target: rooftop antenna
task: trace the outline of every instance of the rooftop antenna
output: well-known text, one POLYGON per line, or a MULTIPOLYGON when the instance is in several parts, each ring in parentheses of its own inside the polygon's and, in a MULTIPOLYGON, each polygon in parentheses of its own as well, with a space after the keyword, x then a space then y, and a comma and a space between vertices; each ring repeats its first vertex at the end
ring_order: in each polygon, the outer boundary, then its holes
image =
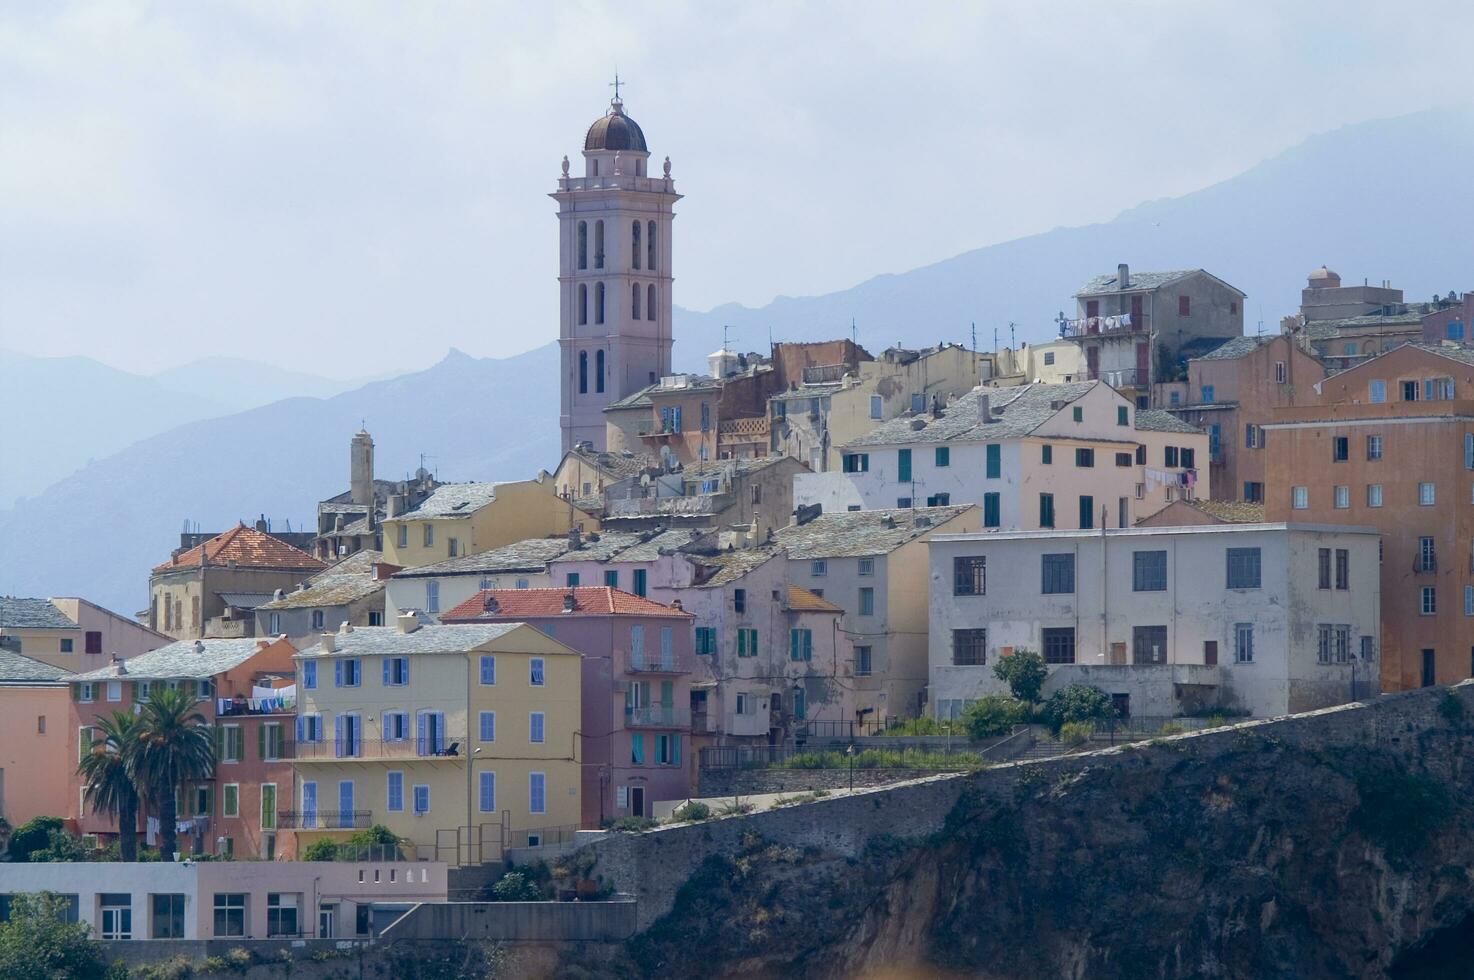
POLYGON ((725 351, 730 349, 729 344, 729 332, 732 328, 731 325, 723 324, 723 336, 722 349, 725 351))
POLYGON ((857 346, 857 330, 855 318, 852 315, 851 325, 852 343, 857 346))
POLYGON ((616 71, 614 76, 614 80, 608 85, 614 89, 614 97, 613 101, 616 105, 621 103, 620 92, 621 85, 628 84, 619 77, 616 66, 616 71))
POLYGON ((1010 340, 1010 349, 1016 349, 1017 345, 1015 331, 1015 323, 1012 321, 1009 322, 1010 340))

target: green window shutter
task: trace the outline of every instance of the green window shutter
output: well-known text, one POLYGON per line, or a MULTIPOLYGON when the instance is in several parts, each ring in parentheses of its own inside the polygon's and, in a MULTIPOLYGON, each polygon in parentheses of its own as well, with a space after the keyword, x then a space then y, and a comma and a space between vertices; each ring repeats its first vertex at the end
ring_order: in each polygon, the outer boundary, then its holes
POLYGON ((737 653, 739 657, 746 655, 746 635, 745 630, 739 628, 737 632, 737 653))
POLYGON ((262 724, 257 726, 258 740, 258 759, 263 760, 267 758, 266 743, 266 726, 262 724))
POLYGON ((217 760, 224 757, 224 727, 218 724, 215 727, 215 747, 217 760))
POLYGON ((806 661, 812 661, 812 656, 813 648, 811 631, 806 630, 803 635, 803 659, 806 661))
POLYGON ((80 701, 80 684, 73 684, 69 685, 71 690, 71 696, 73 701, 80 701))
POLYGON ((136 703, 139 697, 139 684, 136 680, 131 683, 131 692, 130 697, 132 701, 136 703))

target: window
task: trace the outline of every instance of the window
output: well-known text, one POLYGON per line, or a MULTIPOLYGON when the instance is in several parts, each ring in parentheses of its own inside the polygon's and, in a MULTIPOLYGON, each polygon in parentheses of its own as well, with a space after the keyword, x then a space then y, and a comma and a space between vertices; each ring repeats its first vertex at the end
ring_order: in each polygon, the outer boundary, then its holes
MULTIPOLYGON (((867 677, 872 675, 872 646, 854 646, 854 669, 856 677, 867 677)), ((1470 587, 1472 595, 1474 593, 1474 587, 1470 587)))
POLYGON ((953 653, 952 664, 959 666, 986 666, 987 630, 982 628, 953 629, 953 653))
POLYGON ((334 660, 335 674, 335 687, 359 687, 361 680, 361 662, 355 658, 334 660))
POLYGON ((1001 527, 1001 495, 996 492, 984 493, 983 527, 1001 527))
POLYGON ((576 588, 580 585, 581 577, 579 572, 568 572, 566 575, 566 586, 570 588, 576 588))
POLYGON ((538 772, 529 773, 529 813, 541 814, 546 812, 546 777, 544 773, 538 772))
POLYGON ((1367 506, 1371 508, 1380 508, 1383 504, 1383 489, 1381 484, 1370 484, 1366 486, 1367 494, 1367 506))
POLYGON ((317 663, 312 661, 303 662, 302 673, 302 681, 304 689, 316 689, 317 685, 317 663))
POLYGON ((398 527, 397 540, 397 544, 399 548, 407 548, 408 544, 408 524, 400 524, 398 527))
POLYGON ((1341 591, 1349 590, 1349 549, 1335 549, 1335 589, 1341 591))
POLYGON ((293 893, 267 893, 267 937, 282 936, 300 936, 298 910, 300 895, 293 893))
POLYGON ((1129 426, 1129 408, 1126 406, 1117 406, 1117 426, 1129 426))
POLYGON ((1261 548, 1255 548, 1228 548, 1226 554, 1227 566, 1226 589, 1261 589, 1261 548))
POLYGON ((1080 529, 1092 529, 1094 525, 1094 516, 1093 495, 1081 495, 1078 502, 1078 521, 1080 529))
POLYGON ((1425 536, 1419 538, 1419 550, 1416 571, 1423 572, 1435 571, 1437 567, 1436 558, 1436 546, 1434 537, 1425 536))
POLYGON ((1075 453, 1075 466, 1083 468, 1094 467, 1094 450, 1091 448, 1076 448, 1075 453))
POLYGON ((151 926, 151 938, 160 939, 185 939, 184 913, 185 907, 185 894, 169 893, 167 894, 154 894, 150 896, 151 926))
POLYGON ((909 497, 902 497, 897 499, 896 508, 903 509, 911 508, 913 503, 913 498, 909 497))
POLYGON ((813 644, 812 629, 790 629, 790 660, 796 662, 806 662, 812 660, 813 644))
POLYGON ((122 694, 122 682, 118 681, 109 681, 106 685, 106 698, 108 702, 120 702, 122 694))
POLYGON ((934 455, 934 460, 936 468, 944 468, 950 466, 950 448, 945 446, 940 446, 935 448, 934 455))
POLYGON ((543 658, 531 658, 529 662, 529 684, 532 686, 544 686, 545 682, 545 662, 543 658))
POLYGON ((905 483, 911 481, 912 477, 912 451, 909 449, 898 450, 897 461, 897 478, 898 482, 905 483))
POLYGON ((618 570, 605 570, 603 580, 605 586, 611 588, 618 588, 618 570))
POLYGON ((1133 552, 1133 592, 1166 591, 1167 570, 1167 552, 1163 550, 1133 552))
POLYGON ((386 809, 390 812, 404 812, 404 773, 399 771, 391 771, 387 773, 386 796, 386 809))
POLYGON ((479 663, 479 684, 489 686, 496 684, 496 658, 492 655, 481 655, 479 663))
POLYGON ((1332 550, 1327 548, 1320 548, 1318 552, 1318 589, 1327 590, 1331 589, 1332 561, 1332 550))
POLYGON ((1349 487, 1344 485, 1339 485, 1334 487, 1333 492, 1333 501, 1335 509, 1345 509, 1349 508, 1349 487))
POLYGON ((236 725, 224 725, 219 730, 220 744, 218 748, 220 761, 226 763, 233 763, 241 761, 242 753, 242 737, 240 727, 236 725))
POLYGON ((1133 645, 1132 655, 1134 664, 1143 665, 1166 663, 1167 635, 1167 628, 1164 624, 1157 626, 1139 626, 1133 627, 1132 641, 1133 645))
POLYGON ((1292 487, 1292 509, 1308 509, 1308 489, 1302 486, 1292 487))
POLYGON ((545 712, 529 712, 529 741, 536 744, 545 742, 545 712))
POLYGON ((815 560, 811 562, 811 576, 816 577, 823 577, 827 575, 827 562, 823 560, 815 560))
POLYGON ((1178 297, 1178 316, 1183 317, 1190 316, 1191 304, 1189 296, 1183 295, 1178 297))
POLYGON ((860 472, 868 472, 869 466, 868 453, 853 453, 842 455, 842 471, 847 473, 860 472))
POLYGON ((642 568, 633 569, 632 575, 633 583, 633 593, 638 596, 645 597, 647 593, 647 570, 642 568))
POLYGON ((457 538, 452 537, 447 539, 447 543, 448 557, 458 557, 460 553, 459 550, 459 543, 457 538))
POLYGON ((588 392, 588 351, 580 351, 578 355, 578 389, 580 394, 584 394, 588 392))
POLYGON ((1378 435, 1368 435, 1366 438, 1366 459, 1369 461, 1375 461, 1383 458, 1382 442, 1382 437, 1378 435))
POLYGON ((417 784, 412 787, 412 795, 413 813, 418 816, 430 812, 430 789, 428 785, 417 784))
POLYGON ((73 640, 69 638, 60 639, 59 646, 59 652, 64 653, 73 653, 73 640))
POLYGON ((382 681, 384 686, 402 686, 408 683, 409 677, 409 663, 407 657, 383 657, 382 666, 382 681))
POLYGON ((479 711, 478 716, 478 735, 480 741, 489 743, 495 741, 495 711, 479 711))
POLYGON ((1179 455, 1178 448, 1174 446, 1166 446, 1164 449, 1164 466, 1171 468, 1177 468, 1179 465, 1179 455))
POLYGON ((317 743, 322 741, 322 717, 317 714, 300 714, 297 720, 298 741, 310 743, 317 743))
POLYGON ((954 595, 963 596, 977 596, 986 594, 986 556, 965 556, 954 558, 954 595))
POLYGON ((478 776, 478 808, 480 812, 487 813, 495 812, 496 808, 495 791, 495 785, 496 773, 489 771, 479 771, 478 776))
POLYGON ((1436 499, 1436 488, 1434 483, 1423 482, 1419 484, 1418 493, 1418 502, 1420 506, 1434 506, 1436 499))
POLYGON ((1287 383, 1287 362, 1283 361, 1276 361, 1274 367, 1275 382, 1281 384, 1287 383))
POLYGON ((234 818, 239 816, 239 784, 232 783, 222 785, 222 792, 221 811, 222 817, 234 818))
POLYGON ((428 547, 433 546, 434 540, 434 525, 429 523, 423 524, 423 546, 428 547))
POLYGON ((601 349, 596 352, 595 359, 595 378, 596 392, 601 393, 605 391, 605 380, 606 374, 605 363, 606 355, 604 350, 601 349))
POLYGON ((1466 470, 1474 470, 1474 433, 1466 433, 1464 436, 1464 465, 1466 470))
POLYGON ((1114 455, 1116 467, 1131 467, 1133 464, 1133 458, 1131 452, 1119 452, 1114 455))
POLYGON ((360 755, 361 747, 362 721, 360 716, 353 714, 338 714, 335 720, 335 758, 355 758, 360 755))
POLYGON ((439 603, 439 582, 432 580, 425 583, 426 601, 425 607, 427 612, 434 614, 440 612, 439 603))
POLYGON ((1213 404, 1215 397, 1215 389, 1213 385, 1202 385, 1200 393, 1200 401, 1204 404, 1213 404))
POLYGON ((214 912, 213 935, 217 937, 245 937, 245 914, 247 895, 243 893, 215 893, 213 911, 214 912))
POLYGON ((603 324, 605 321, 605 285, 602 281, 595 285, 595 324, 603 324))
POLYGON ((276 785, 271 783, 262 783, 259 788, 260 810, 260 825, 263 830, 275 830, 277 823, 276 785))
POLYGON ((878 395, 871 395, 869 401, 870 418, 878 420, 882 418, 883 404, 882 396, 878 395))
POLYGON ((1072 417, 1074 422, 1078 423, 1083 422, 1083 408, 1079 406, 1072 407, 1072 417))
POLYGON ((1234 628, 1235 663, 1252 663, 1254 654, 1254 644, 1253 623, 1236 623, 1234 628))
POLYGON ((696 627, 694 639, 695 653, 699 655, 709 655, 717 653, 717 630, 713 627, 696 627))
POLYGON ((738 588, 733 590, 733 596, 734 612, 741 614, 745 612, 746 589, 738 588))
POLYGON ((259 725, 257 730, 258 738, 258 758, 265 761, 275 761, 282 758, 284 743, 281 722, 267 722, 259 725))
POLYGON ((868 577, 874 575, 874 558, 860 558, 857 563, 857 572, 859 576, 868 577))
POLYGON ((1464 616, 1474 616, 1474 585, 1466 585, 1464 588, 1464 616))
POLYGON ((84 703, 89 703, 94 701, 94 684, 90 682, 84 682, 78 685, 78 701, 84 703))
POLYGON ((1369 401, 1372 403, 1382 403, 1386 401, 1386 384, 1385 380, 1372 380, 1369 384, 1369 401))
POLYGON ((1043 363, 1047 366, 1051 366, 1055 364, 1055 353, 1051 351, 1043 353, 1043 363))
POLYGON ((1421 588, 1420 599, 1420 611, 1421 615, 1436 615, 1437 610, 1436 595, 1436 587, 1426 586, 1421 588))
POLYGON ((1251 449, 1260 447, 1262 443, 1262 431, 1259 426, 1249 423, 1245 423, 1245 448, 1251 449))
POLYGON ((1145 465, 1147 460, 1146 447, 1142 445, 1136 448, 1135 452, 1137 465, 1145 465))
POLYGON ((86 631, 84 639, 84 649, 86 654, 100 654, 103 652, 102 643, 102 635, 100 631, 86 631))
POLYGON ((1402 395, 1402 401, 1417 401, 1419 398, 1419 386, 1417 381, 1401 381, 1402 395))
POLYGON ((1073 594, 1075 590, 1075 557, 1073 553, 1041 555, 1041 593, 1046 595, 1057 594, 1073 594))
POLYGON ((1349 460, 1349 437, 1343 436, 1337 436, 1332 438, 1333 462, 1343 462, 1349 460))
POLYGON ((1052 465, 1052 445, 1044 443, 1041 447, 1041 462, 1045 465, 1052 465))
POLYGON ((1041 628, 1041 642, 1045 662, 1049 664, 1073 664, 1075 660, 1075 631, 1073 627, 1041 628))
POLYGON ((1039 523, 1041 528, 1055 528, 1055 518, 1054 495, 1050 493, 1040 493, 1039 498, 1039 523))
POLYGON ((1001 477, 1001 445, 994 443, 990 443, 985 446, 985 476, 989 479, 996 479, 1001 477))

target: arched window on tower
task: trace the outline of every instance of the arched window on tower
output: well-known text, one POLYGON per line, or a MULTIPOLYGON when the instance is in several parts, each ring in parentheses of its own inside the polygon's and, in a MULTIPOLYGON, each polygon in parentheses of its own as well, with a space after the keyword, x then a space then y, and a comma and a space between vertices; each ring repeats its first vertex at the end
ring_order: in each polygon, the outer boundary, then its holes
POLYGON ((597 177, 599 174, 599 162, 597 158, 595 158, 591 161, 592 165, 592 170, 591 175, 597 177))
POLYGON ((648 321, 656 321, 656 287, 652 284, 647 287, 646 317, 648 321))
POLYGON ((648 223, 647 239, 648 259, 646 265, 647 270, 654 272, 657 268, 656 253, 656 224, 653 220, 648 223))
POLYGON ((595 268, 604 268, 604 224, 603 220, 596 220, 594 230, 594 256, 595 268))
POLYGON ((595 324, 603 324, 605 321, 605 284, 601 282, 595 286, 595 324))
POLYGON ((586 325, 588 321, 588 289, 587 284, 579 284, 578 289, 578 325, 586 325))
POLYGON ((601 349, 596 352, 595 363, 595 376, 596 392, 603 393, 605 389, 605 351, 601 349))
POLYGON ((634 269, 639 270, 641 266, 641 221, 635 220, 632 226, 632 260, 634 269))
POLYGON ((641 288, 637 283, 632 285, 631 302, 631 318, 637 321, 640 317, 641 288))
POLYGON ((580 351, 578 360, 579 390, 579 394, 586 394, 588 390, 588 356, 587 351, 580 351))
POLYGON ((588 230, 586 221, 579 221, 577 231, 577 268, 581 270, 587 268, 587 244, 588 230))

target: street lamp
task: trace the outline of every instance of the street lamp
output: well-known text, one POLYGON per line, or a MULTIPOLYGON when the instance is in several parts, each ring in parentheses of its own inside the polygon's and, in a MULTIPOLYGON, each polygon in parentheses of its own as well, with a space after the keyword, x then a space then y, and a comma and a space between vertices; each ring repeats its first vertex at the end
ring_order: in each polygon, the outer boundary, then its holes
POLYGON ((473 816, 473 775, 476 759, 482 751, 481 747, 477 747, 468 754, 467 763, 467 792, 466 796, 467 806, 467 821, 466 864, 472 863, 470 859, 472 854, 472 833, 474 829, 473 816))
POLYGON ((855 743, 851 742, 847 748, 846 753, 848 758, 849 780, 849 793, 852 794, 854 786, 853 780, 854 776, 854 764, 856 749, 855 743))

